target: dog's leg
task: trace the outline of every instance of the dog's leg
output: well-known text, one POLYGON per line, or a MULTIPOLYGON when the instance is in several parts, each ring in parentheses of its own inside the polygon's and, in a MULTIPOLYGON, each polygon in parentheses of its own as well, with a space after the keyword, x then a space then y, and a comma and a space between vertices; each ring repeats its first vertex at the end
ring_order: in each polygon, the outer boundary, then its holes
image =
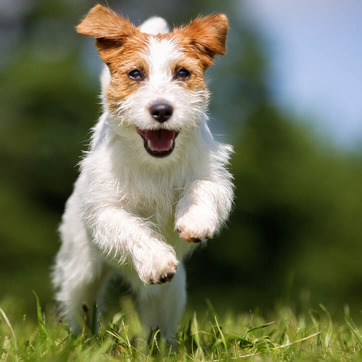
POLYGON ((185 194, 179 202, 176 209, 175 227, 181 238, 189 242, 198 242, 212 237, 220 228, 227 218, 232 205, 233 195, 233 188, 231 180, 231 176, 226 169, 220 169, 215 175, 208 180, 199 180, 192 183, 186 190, 185 194))
POLYGON ((84 323, 85 317, 87 326, 95 332, 98 324, 93 322, 96 314, 94 308, 97 301, 99 304, 99 293, 110 270, 109 266, 104 263, 103 259, 89 241, 88 236, 83 224, 80 219, 78 209, 78 194, 74 192, 68 201, 61 225, 59 229, 62 241, 62 245, 56 257, 52 275, 53 283, 57 291, 56 298, 60 305, 60 309, 61 314, 69 323, 72 328, 73 333, 79 334, 84 323))
POLYGON ((137 304, 141 321, 144 327, 146 333, 150 333, 151 329, 155 330, 160 329, 161 335, 168 340, 173 336, 180 321, 186 304, 186 276, 183 264, 180 264, 177 273, 171 282, 163 285, 151 286, 142 286, 137 291, 137 304))
POLYGON ((132 263, 142 282, 146 284, 161 284, 171 280, 175 275, 178 263, 174 249, 168 244, 163 241, 160 235, 153 230, 151 224, 146 222, 141 218, 134 215, 120 208, 109 206, 99 207, 98 202, 93 205, 88 203, 86 222, 91 235, 95 247, 99 249, 109 263, 116 267, 120 267, 124 262, 129 261, 132 263))
POLYGON ((79 335, 84 326, 93 333, 96 333, 98 329, 98 318, 101 311, 101 294, 102 288, 109 273, 109 267, 99 264, 90 258, 88 258, 89 254, 85 249, 84 253, 71 256, 64 253, 64 249, 61 249, 57 257, 56 265, 53 274, 53 281, 58 290, 56 294, 56 298, 59 303, 61 314, 69 324, 74 334, 79 335))
POLYGON ((74 334, 80 334, 85 321, 88 328, 95 332, 97 329, 95 304, 100 302, 99 298, 102 287, 110 271, 110 267, 105 264, 103 258, 90 242, 87 232, 81 219, 79 207, 80 203, 79 194, 79 180, 75 187, 75 191, 68 200, 59 230, 62 242, 62 245, 56 257, 52 275, 53 284, 56 290, 56 298, 59 304, 61 314, 70 325, 74 334))

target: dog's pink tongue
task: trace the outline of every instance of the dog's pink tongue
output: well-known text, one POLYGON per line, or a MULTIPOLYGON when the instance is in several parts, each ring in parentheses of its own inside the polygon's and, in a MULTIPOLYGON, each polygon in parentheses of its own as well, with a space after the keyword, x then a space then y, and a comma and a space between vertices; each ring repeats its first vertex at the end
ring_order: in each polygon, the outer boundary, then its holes
POLYGON ((150 143, 150 145, 153 150, 160 151, 166 151, 170 149, 172 145, 172 141, 174 140, 176 133, 175 131, 163 130, 149 130, 144 132, 144 136, 150 143))

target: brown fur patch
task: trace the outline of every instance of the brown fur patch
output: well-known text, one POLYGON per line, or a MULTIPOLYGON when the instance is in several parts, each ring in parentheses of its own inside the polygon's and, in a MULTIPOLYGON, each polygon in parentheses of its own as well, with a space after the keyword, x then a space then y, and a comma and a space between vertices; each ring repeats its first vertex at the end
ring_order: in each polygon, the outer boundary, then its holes
POLYGON ((204 80, 204 70, 200 63, 198 58, 189 56, 185 52, 185 56, 182 60, 175 62, 172 66, 172 73, 175 74, 179 70, 183 68, 190 72, 190 76, 188 80, 184 81, 177 81, 180 85, 190 90, 198 90, 206 88, 204 80))
POLYGON ((139 31, 130 21, 120 16, 114 12, 110 9, 98 4, 92 8, 81 23, 77 27, 77 31, 82 34, 96 38, 118 39, 127 36, 133 35, 139 31))
POLYGON ((204 68, 205 69, 213 64, 213 59, 216 54, 224 55, 226 52, 226 39, 228 28, 228 24, 227 17, 223 14, 217 14, 211 15, 202 18, 198 18, 185 27, 175 29, 172 34, 179 40, 188 56, 199 58, 204 68))
POLYGON ((107 102, 111 111, 115 112, 118 106, 118 102, 126 98, 138 89, 141 83, 130 79, 127 74, 134 69, 138 69, 142 71, 146 74, 148 73, 147 65, 144 59, 140 56, 140 52, 147 47, 147 41, 148 35, 144 34, 129 21, 111 10, 98 4, 90 10, 88 14, 77 28, 78 33, 96 38, 96 44, 99 55, 103 61, 109 68, 111 75, 111 80, 107 92, 107 102))
POLYGON ((115 48, 113 52, 108 51, 107 64, 111 74, 111 80, 107 92, 107 103, 111 111, 115 112, 118 106, 119 101, 126 99, 131 94, 137 91, 137 90, 143 83, 143 81, 136 81, 129 78, 128 73, 135 69, 139 69, 144 75, 146 81, 149 73, 148 65, 145 60, 141 55, 142 52, 146 52, 147 46, 147 41, 148 35, 140 33, 138 36, 126 39, 121 47, 115 48))

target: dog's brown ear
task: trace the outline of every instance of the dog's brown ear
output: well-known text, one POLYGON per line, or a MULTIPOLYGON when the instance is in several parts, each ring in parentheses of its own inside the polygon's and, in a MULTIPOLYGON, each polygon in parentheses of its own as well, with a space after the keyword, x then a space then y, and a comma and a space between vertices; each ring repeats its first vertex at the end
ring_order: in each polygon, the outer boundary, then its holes
POLYGON ((228 29, 228 21, 226 15, 219 13, 216 14, 198 18, 185 27, 181 29, 182 34, 190 39, 192 44, 195 46, 197 51, 198 51, 205 68, 212 65, 214 56, 217 54, 226 55, 226 40, 228 29))
POLYGON ((78 33, 89 36, 99 39, 100 38, 115 39, 120 38, 131 35, 137 32, 136 27, 128 20, 120 16, 114 12, 110 9, 98 4, 92 8, 84 19, 77 27, 78 33))
POLYGON ((92 37, 97 39, 97 48, 100 56, 106 64, 107 63, 114 52, 116 50, 121 46, 125 38, 139 33, 139 30, 128 20, 109 9, 99 4, 92 8, 81 23, 76 28, 78 33, 92 37))

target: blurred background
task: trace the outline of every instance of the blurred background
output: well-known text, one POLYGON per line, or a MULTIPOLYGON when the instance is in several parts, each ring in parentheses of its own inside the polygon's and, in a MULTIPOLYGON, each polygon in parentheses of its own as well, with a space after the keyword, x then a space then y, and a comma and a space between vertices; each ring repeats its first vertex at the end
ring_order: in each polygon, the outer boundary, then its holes
MULTIPOLYGON (((345 303, 358 312, 362 301, 362 69, 361 65, 362 53, 362 3, 358 1, 266 0, 152 0, 108 0, 109 6, 127 16, 137 25, 153 14, 163 16, 172 24, 180 25, 201 14, 225 12, 230 22, 227 56, 218 58, 215 66, 206 72, 211 93, 211 127, 221 140, 232 143, 235 148, 231 166, 236 186, 236 202, 228 226, 217 239, 210 241, 207 247, 195 253, 187 263, 190 308, 202 308, 207 297, 221 311, 228 308, 244 312, 257 309, 267 310, 282 302, 296 306, 325 304, 334 314, 342 313, 345 303)), ((31 315, 35 313, 34 289, 44 305, 52 305, 54 299, 48 274, 60 241, 56 232, 65 203, 78 173, 77 166, 89 138, 89 129, 100 115, 99 98, 99 74, 101 67, 93 40, 77 34, 74 28, 96 1, 77 0, 0 0, 0 194, 0 304, 14 299, 31 315)))

